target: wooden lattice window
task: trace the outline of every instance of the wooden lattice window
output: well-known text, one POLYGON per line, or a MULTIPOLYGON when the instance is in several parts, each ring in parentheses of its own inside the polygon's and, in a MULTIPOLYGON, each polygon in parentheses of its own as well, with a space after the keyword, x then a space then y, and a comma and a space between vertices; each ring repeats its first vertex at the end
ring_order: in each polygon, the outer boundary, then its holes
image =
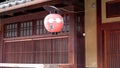
POLYGON ((17 37, 17 24, 7 24, 5 27, 5 37, 9 38, 10 37, 17 37))
POLYGON ((36 21, 36 34, 38 35, 47 34, 48 33, 45 28, 44 25, 44 23, 42 19, 40 19, 36 21))
POLYGON ((64 24, 63 28, 61 32, 69 32, 70 26, 69 21, 70 23, 70 16, 68 15, 63 15, 64 24))
POLYGON ((75 25, 78 33, 84 33, 84 21, 83 20, 84 18, 80 16, 82 15, 78 14, 76 16, 76 25, 75 25))
POLYGON ((32 35, 32 31, 33 25, 32 21, 28 21, 28 22, 21 23, 20 26, 20 36, 31 36, 32 35))

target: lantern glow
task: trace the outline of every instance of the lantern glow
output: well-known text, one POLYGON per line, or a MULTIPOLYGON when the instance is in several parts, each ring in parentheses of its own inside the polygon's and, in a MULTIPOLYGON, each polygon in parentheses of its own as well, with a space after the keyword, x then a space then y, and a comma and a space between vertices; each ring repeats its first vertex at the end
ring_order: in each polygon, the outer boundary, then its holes
POLYGON ((45 17, 44 21, 44 25, 47 31, 52 32, 60 32, 61 31, 64 24, 64 23, 63 19, 61 15, 57 14, 53 13, 55 14, 49 14, 45 17))

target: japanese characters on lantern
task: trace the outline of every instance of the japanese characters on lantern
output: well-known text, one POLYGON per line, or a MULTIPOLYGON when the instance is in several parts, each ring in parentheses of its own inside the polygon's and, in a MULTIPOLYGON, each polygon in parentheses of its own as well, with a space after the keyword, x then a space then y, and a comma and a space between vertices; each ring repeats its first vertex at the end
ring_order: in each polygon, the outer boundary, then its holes
POLYGON ((44 25, 47 31, 52 32, 60 32, 62 30, 64 23, 62 16, 59 14, 54 14, 56 13, 52 14, 48 14, 45 18, 44 21, 44 25))

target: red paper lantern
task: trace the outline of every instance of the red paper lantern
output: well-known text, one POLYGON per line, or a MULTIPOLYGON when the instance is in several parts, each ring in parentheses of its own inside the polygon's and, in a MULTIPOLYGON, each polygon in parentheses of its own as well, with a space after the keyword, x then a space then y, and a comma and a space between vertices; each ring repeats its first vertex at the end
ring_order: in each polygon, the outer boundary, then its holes
POLYGON ((47 31, 52 32, 60 32, 61 31, 64 24, 64 22, 62 16, 58 14, 49 14, 45 17, 44 21, 44 25, 47 31))

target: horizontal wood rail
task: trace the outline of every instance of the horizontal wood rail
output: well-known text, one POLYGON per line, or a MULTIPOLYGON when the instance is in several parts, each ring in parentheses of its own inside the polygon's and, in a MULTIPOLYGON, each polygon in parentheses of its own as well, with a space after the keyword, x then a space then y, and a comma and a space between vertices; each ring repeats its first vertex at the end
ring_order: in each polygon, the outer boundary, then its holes
POLYGON ((25 41, 38 40, 50 39, 63 38, 68 38, 70 36, 66 35, 62 35, 64 36, 56 36, 44 37, 30 37, 26 38, 28 37, 18 38, 13 38, 15 39, 9 38, 3 40, 6 42, 12 42, 25 41))

